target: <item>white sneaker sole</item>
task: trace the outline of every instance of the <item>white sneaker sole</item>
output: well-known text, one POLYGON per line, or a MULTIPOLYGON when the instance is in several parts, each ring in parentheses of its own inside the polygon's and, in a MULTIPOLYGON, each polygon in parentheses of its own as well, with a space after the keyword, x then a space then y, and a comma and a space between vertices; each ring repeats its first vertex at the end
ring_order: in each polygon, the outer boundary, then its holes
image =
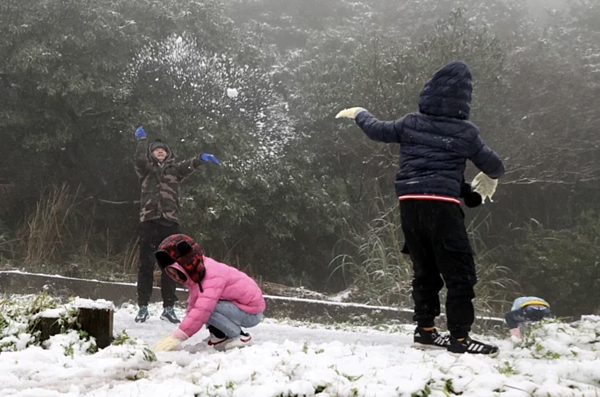
POLYGON ((243 348, 252 344, 252 340, 251 338, 245 339, 237 339, 227 340, 223 343, 216 345, 212 346, 217 350, 220 351, 224 351, 231 350, 237 348, 243 348))
POLYGON ((221 346, 229 339, 221 339, 223 340, 215 341, 207 341, 207 345, 216 349, 219 350, 219 346, 221 346))
POLYGON ((490 354, 474 353, 467 352, 461 353, 452 352, 448 351, 451 355, 456 357, 460 357, 464 355, 473 355, 477 356, 494 358, 498 356, 500 352, 499 351, 495 353, 490 354))
POLYGON ((446 349, 448 348, 435 345, 427 344, 423 344, 416 342, 414 342, 411 347, 420 350, 431 351, 435 351, 448 350, 446 349))
POLYGON ((160 318, 161 320, 166 321, 173 324, 180 324, 180 321, 179 320, 175 322, 171 321, 168 317, 161 315, 160 318))

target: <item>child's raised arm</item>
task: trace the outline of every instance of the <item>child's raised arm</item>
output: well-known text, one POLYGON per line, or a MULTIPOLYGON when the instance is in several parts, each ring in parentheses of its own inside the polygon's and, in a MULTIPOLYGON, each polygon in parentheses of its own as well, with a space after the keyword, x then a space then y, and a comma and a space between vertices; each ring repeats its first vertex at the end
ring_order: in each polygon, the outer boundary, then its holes
POLYGON ((186 178, 190 175, 203 163, 211 162, 215 164, 220 165, 220 163, 214 155, 206 153, 204 153, 196 158, 188 159, 176 164, 177 171, 179 176, 180 180, 182 180, 186 178))
POLYGON ((336 118, 344 117, 347 118, 353 118, 357 124, 370 139, 380 142, 387 143, 400 143, 401 135, 403 131, 403 126, 404 118, 393 121, 380 121, 365 109, 358 107, 356 108, 345 109, 337 114, 336 118))

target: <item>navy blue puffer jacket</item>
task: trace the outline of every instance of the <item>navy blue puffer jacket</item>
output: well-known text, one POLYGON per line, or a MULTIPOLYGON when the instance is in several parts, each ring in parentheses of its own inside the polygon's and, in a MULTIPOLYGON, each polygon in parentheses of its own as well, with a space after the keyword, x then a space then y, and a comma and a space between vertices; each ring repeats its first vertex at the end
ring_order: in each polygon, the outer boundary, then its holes
POLYGON ((504 164, 497 154, 487 147, 479 136, 478 128, 469 121, 471 95, 472 91, 470 70, 464 62, 455 61, 446 65, 436 72, 423 88, 419 102, 419 112, 409 114, 395 121, 380 121, 367 111, 358 112, 355 120, 368 137, 376 141, 387 143, 400 143, 400 168, 396 176, 395 189, 398 196, 413 194, 441 195, 455 198, 459 196, 467 159, 471 160, 478 168, 490 177, 496 179, 504 175, 504 164))

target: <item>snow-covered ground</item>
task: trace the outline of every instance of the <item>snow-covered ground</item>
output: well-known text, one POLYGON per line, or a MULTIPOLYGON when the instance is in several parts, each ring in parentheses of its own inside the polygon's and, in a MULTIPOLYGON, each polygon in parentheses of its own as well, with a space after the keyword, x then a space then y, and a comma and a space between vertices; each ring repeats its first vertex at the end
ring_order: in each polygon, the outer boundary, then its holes
POLYGON ((115 311, 115 334, 122 335, 122 329, 133 339, 124 344, 111 346, 94 354, 83 353, 87 346, 71 346, 70 355, 65 355, 64 346, 70 335, 53 336, 49 349, 30 347, 22 351, 0 353, 0 396, 234 396, 238 397, 299 396, 452 396, 600 396, 600 317, 587 317, 575 326, 551 322, 536 330, 519 346, 509 339, 491 341, 501 346, 501 354, 495 358, 466 355, 457 357, 444 351, 424 352, 411 348, 412 327, 395 327, 391 330, 379 331, 358 327, 335 329, 309 324, 288 323, 269 320, 250 330, 255 344, 244 349, 222 352, 214 351, 201 341, 209 334, 204 330, 182 345, 181 350, 157 353, 155 362, 151 353, 144 349, 144 341, 151 346, 162 336, 174 330, 176 326, 157 319, 161 309, 153 304, 150 321, 138 325, 133 321, 135 307, 126 306, 115 311))

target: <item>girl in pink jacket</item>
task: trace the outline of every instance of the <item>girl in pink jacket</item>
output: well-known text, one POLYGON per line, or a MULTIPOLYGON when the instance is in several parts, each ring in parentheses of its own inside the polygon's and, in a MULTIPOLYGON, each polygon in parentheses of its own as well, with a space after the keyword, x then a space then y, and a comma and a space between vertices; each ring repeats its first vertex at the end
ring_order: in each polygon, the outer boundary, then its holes
POLYGON ((243 272, 205 256, 197 242, 184 234, 176 234, 168 237, 161 243, 155 256, 159 265, 172 279, 188 287, 189 293, 187 313, 179 327, 173 334, 166 336, 157 343, 154 350, 171 350, 195 334, 206 324, 210 334, 207 344, 218 350, 226 350, 247 345, 251 340, 250 334, 243 331, 241 327, 254 327, 261 321, 266 305, 262 292, 256 282, 243 272))

